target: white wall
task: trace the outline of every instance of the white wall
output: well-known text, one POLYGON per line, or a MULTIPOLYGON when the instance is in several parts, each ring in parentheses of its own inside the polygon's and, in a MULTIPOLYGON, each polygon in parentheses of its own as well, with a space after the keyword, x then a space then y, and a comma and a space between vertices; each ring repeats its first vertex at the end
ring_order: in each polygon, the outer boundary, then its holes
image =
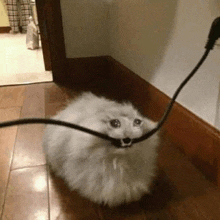
POLYGON ((72 58, 85 57, 109 55, 108 29, 107 27, 108 23, 108 5, 106 1, 100 0, 61 0, 61 6, 63 23, 65 42, 67 58, 72 58))
MULTIPOLYGON (((138 0, 134 1, 130 0, 113 0, 110 10, 111 20, 111 35, 111 55, 146 80, 171 97, 178 86, 196 64, 204 52, 204 48, 212 21, 220 15, 219 3, 215 0, 204 1, 200 0, 178 0, 174 1, 166 0, 138 0)), ((217 125, 216 113, 220 73, 220 48, 216 48, 211 53, 206 62, 201 68, 195 77, 192 79, 179 96, 177 101, 203 119, 213 125, 217 125)))
MULTIPOLYGON (((110 55, 146 80, 171 97, 178 86, 196 64, 204 52, 204 48, 211 24, 214 18, 220 16, 220 0, 131 0, 61 0, 63 20, 67 57, 86 57, 93 56, 110 55)), ((215 48, 211 53, 207 60, 195 76, 184 89, 177 100, 181 104, 209 123, 218 127, 220 125, 219 118, 217 114, 220 101, 218 100, 220 72, 220 48, 215 48)))

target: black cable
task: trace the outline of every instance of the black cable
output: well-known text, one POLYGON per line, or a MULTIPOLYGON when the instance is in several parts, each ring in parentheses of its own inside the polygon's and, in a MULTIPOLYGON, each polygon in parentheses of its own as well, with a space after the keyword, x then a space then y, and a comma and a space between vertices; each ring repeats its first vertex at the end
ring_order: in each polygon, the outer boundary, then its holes
MULTIPOLYGON (((177 89, 172 98, 166 109, 164 114, 161 119, 158 123, 156 127, 145 134, 141 137, 136 139, 131 140, 131 143, 137 143, 147 139, 148 138, 157 132, 162 126, 167 119, 171 111, 176 99, 180 92, 187 83, 194 75, 203 63, 207 57, 211 49, 213 49, 214 45, 216 41, 220 36, 220 16, 213 21, 206 46, 205 45, 206 50, 204 54, 198 63, 192 71, 180 85, 177 89)), ((106 135, 78 125, 62 121, 52 119, 32 118, 25 118, 27 119, 23 119, 11 121, 0 123, 0 128, 11 126, 26 124, 50 124, 64 126, 82 131, 98 137, 103 139, 111 141, 115 146, 120 147, 121 147, 122 144, 120 139, 118 139, 112 138, 106 135)))
POLYGON ((133 143, 137 143, 144 140, 148 138, 157 132, 162 126, 167 119, 167 118, 169 115, 175 101, 180 92, 187 83, 194 75, 203 63, 207 57, 209 53, 213 48, 217 39, 220 38, 220 17, 217 17, 212 23, 208 37, 208 40, 205 46, 206 50, 205 50, 204 54, 198 63, 192 71, 180 85, 177 89, 172 98, 170 103, 167 107, 164 114, 161 119, 158 123, 156 127, 142 136, 142 137, 133 140, 133 143))
POLYGON ((81 130, 79 131, 85 132, 103 139, 108 140, 112 142, 116 145, 120 145, 120 140, 118 139, 113 138, 106 135, 90 129, 71 123, 63 121, 52 119, 34 118, 24 118, 24 119, 9 121, 1 123, 0 124, 0 128, 13 126, 17 125, 32 124, 47 124, 58 125, 68 127, 74 129, 81 130))
POLYGON ((210 51, 210 49, 206 49, 205 52, 202 57, 198 63, 192 71, 185 79, 180 85, 177 89, 172 98, 170 103, 168 105, 166 109, 164 114, 161 119, 158 123, 156 127, 141 137, 133 140, 133 143, 137 143, 144 140, 148 138, 154 134, 160 129, 167 119, 171 111, 177 97, 183 88, 187 83, 194 75, 196 72, 200 67, 203 63, 207 57, 210 51))

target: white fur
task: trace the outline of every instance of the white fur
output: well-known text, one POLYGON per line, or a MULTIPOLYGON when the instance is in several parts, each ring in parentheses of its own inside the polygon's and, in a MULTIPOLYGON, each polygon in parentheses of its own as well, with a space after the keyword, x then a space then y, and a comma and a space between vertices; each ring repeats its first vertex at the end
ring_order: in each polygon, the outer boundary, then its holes
MULTIPOLYGON (((151 184, 156 172, 156 163, 158 143, 158 138, 157 134, 142 142, 133 145, 132 147, 120 149, 115 147, 110 142, 80 131, 64 127, 52 125, 46 127, 43 144, 49 164, 55 173, 66 181, 71 190, 76 190, 82 195, 97 203, 103 203, 111 206, 115 206, 127 202, 139 200, 145 193, 149 193, 151 184)), ((62 111, 53 118, 74 123, 103 133, 115 138, 137 138, 147 131, 154 127, 155 123, 144 117, 129 103, 118 103, 102 97, 98 97, 90 93, 85 93, 72 102, 62 111), (121 128, 112 128, 109 123, 109 120, 118 118, 121 123, 121 128), (143 123, 140 127, 132 125, 135 118, 143 119, 143 123)))

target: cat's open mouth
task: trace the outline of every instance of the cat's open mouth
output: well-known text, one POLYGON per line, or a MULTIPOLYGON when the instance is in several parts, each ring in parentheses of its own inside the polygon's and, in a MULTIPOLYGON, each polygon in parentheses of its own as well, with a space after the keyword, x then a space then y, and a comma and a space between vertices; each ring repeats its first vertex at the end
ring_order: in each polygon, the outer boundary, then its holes
POLYGON ((128 138, 123 138, 125 139, 121 139, 117 142, 113 142, 113 145, 118 148, 128 148, 132 147, 133 144, 132 139, 128 138))

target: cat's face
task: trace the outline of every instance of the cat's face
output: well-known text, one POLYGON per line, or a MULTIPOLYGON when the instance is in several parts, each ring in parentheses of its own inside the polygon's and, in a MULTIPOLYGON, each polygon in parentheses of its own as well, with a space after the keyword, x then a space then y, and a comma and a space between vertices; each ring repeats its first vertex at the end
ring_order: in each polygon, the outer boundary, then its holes
POLYGON ((107 134, 111 137, 119 139, 124 139, 129 138, 131 139, 140 137, 143 133, 143 122, 144 124, 143 118, 139 117, 135 118, 129 118, 125 116, 120 116, 118 117, 112 118, 108 120, 107 125, 108 129, 107 130, 107 134))
POLYGON ((109 109, 102 115, 101 120, 104 125, 104 130, 107 135, 114 138, 118 139, 122 139, 129 144, 129 139, 132 139, 141 137, 147 130, 148 126, 147 121, 148 123, 148 120, 139 114, 133 107, 129 105, 130 106, 125 106, 109 109))

